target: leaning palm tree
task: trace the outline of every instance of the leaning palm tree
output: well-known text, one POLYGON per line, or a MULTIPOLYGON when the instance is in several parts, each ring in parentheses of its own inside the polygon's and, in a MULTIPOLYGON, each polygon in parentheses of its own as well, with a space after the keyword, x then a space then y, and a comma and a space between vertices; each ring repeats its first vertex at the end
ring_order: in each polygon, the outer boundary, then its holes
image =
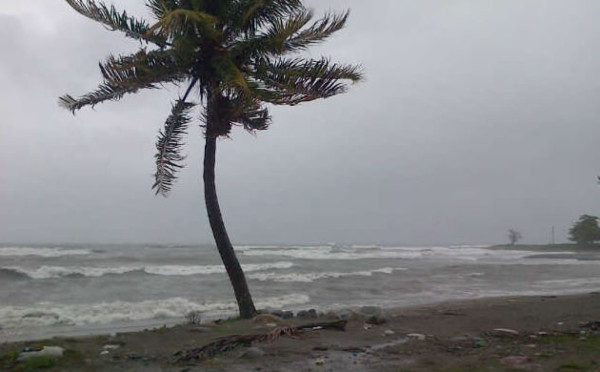
POLYGON ((206 208, 215 242, 234 290, 241 318, 253 317, 256 312, 245 278, 224 225, 217 197, 214 172, 217 138, 229 135, 233 126, 240 126, 251 132, 267 129, 271 120, 266 105, 295 105, 345 92, 350 84, 362 79, 359 66, 335 64, 326 59, 305 59, 299 54, 310 46, 322 42, 345 25, 349 13, 328 14, 319 19, 313 20, 313 12, 305 7, 300 0, 145 0, 153 18, 151 22, 133 17, 100 1, 88 0, 65 0, 74 10, 114 31, 119 31, 141 43, 138 51, 129 55, 110 56, 100 65, 103 81, 96 90, 76 98, 68 94, 60 98, 60 104, 74 113, 85 106, 93 106, 104 101, 121 99, 124 95, 169 84, 181 85, 183 94, 175 102, 156 143, 156 170, 153 188, 157 193, 166 196, 171 189, 184 159, 180 152, 184 135, 197 104, 205 138, 204 171, 203 176, 206 208), (200 102, 192 102, 193 96, 200 102))

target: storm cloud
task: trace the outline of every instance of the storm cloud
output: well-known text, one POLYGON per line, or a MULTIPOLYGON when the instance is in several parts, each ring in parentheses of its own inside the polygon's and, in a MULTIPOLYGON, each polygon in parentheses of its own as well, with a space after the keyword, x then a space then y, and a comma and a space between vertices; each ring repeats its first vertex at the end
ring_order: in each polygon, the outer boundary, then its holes
MULTIPOLYGON (((380 243, 395 244, 504 243, 509 227, 521 230, 525 242, 549 242, 551 226, 556 226, 558 240, 565 240, 568 227, 580 214, 600 214, 600 188, 597 184, 600 129, 600 71, 600 1, 566 1, 558 0, 506 1, 314 0, 306 2, 320 11, 352 9, 348 27, 326 43, 308 52, 312 56, 326 55, 342 62, 362 64, 367 78, 343 96, 293 107, 272 108, 274 123, 269 130, 252 136, 239 129, 218 144, 217 184, 225 221, 235 243, 380 243)), ((57 97, 65 93, 80 94, 93 89, 101 79, 96 63, 111 53, 134 51, 139 45, 78 15, 63 1, 33 0, 0 5, 0 242, 126 242, 193 243, 212 241, 205 213, 201 182, 202 132, 197 124, 190 131, 186 147, 187 165, 168 199, 154 196, 151 190, 155 139, 179 90, 175 87, 143 93, 72 114, 57 106, 57 97)), ((146 14, 142 0, 117 1, 135 14, 146 14)))

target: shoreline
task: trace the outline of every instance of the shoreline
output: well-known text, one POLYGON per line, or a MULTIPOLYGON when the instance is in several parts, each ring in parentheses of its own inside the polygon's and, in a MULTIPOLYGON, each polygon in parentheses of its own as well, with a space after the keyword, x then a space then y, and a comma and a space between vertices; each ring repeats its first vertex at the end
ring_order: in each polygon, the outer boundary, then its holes
MULTIPOLYGON (((35 335, 29 330, 20 334, 4 334, 0 327, 0 345, 29 342, 40 342, 54 339, 71 338, 89 338, 105 336, 113 334, 129 334, 160 329, 169 329, 186 325, 186 320, 182 318, 166 318, 162 319, 149 319, 138 321, 123 321, 111 324, 92 324, 80 326, 55 326, 45 330, 42 334, 35 335)), ((387 313, 394 314, 417 309, 440 307, 446 305, 450 306, 463 304, 470 306, 482 301, 492 303, 496 300, 507 299, 549 297, 561 297, 578 296, 590 294, 590 291, 561 291, 563 292, 546 293, 508 294, 477 297, 445 299, 422 303, 388 306, 376 303, 363 306, 374 306, 380 308, 387 313)), ((225 321, 236 317, 237 311, 225 311, 219 315, 202 316, 202 325, 212 323, 216 321, 225 321)), ((357 311, 362 305, 350 305, 339 308, 326 308, 312 307, 319 313, 336 312, 349 310, 357 311)), ((294 314, 303 310, 309 310, 306 306, 297 305, 283 310, 291 310, 294 314)), ((258 310, 267 313, 277 309, 268 308, 258 310)))
MULTIPOLYGON (((59 346, 68 351, 68 355, 56 361, 59 371, 76 371, 83 368, 100 371, 180 371, 184 370, 193 371, 246 371, 260 368, 264 371, 307 371, 321 362, 331 370, 366 371, 398 371, 399 366, 408 371, 445 371, 444 366, 471 363, 482 365, 494 365, 504 371, 502 359, 512 356, 526 357, 533 370, 555 370, 548 367, 564 363, 575 354, 559 352, 575 342, 575 352, 590 350, 592 356, 582 355, 600 362, 600 347, 600 335, 591 333, 582 335, 581 323, 600 321, 600 292, 570 295, 514 296, 445 301, 432 304, 385 309, 387 322, 379 325, 367 325, 362 317, 351 317, 345 332, 323 330, 302 333, 296 339, 283 337, 274 342, 255 344, 264 354, 255 358, 239 358, 248 348, 242 348, 199 362, 184 366, 174 363, 173 353, 204 345, 223 336, 263 332, 268 332, 273 329, 250 321, 225 321, 220 324, 182 325, 143 331, 79 337, 57 337, 41 341, 0 343, 0 367, 6 367, 5 356, 19 351, 26 347, 59 346), (547 345, 539 332, 563 339, 569 344, 560 348, 547 345), (496 337, 492 331, 499 328, 513 330, 519 335, 496 337), (581 348, 582 337, 594 343, 581 348), (411 334, 420 335, 414 340, 411 334), (106 349, 107 344, 116 349, 106 349)), ((296 319, 283 321, 281 325, 296 325, 308 321, 296 319)))

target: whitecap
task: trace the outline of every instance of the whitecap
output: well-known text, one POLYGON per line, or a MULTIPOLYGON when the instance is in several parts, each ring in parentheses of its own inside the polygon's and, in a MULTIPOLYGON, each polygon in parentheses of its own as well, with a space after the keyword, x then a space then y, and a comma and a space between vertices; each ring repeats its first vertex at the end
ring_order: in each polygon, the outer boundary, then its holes
POLYGON ((13 256, 17 257, 24 256, 31 256, 48 257, 46 258, 54 257, 71 256, 84 255, 88 255, 92 253, 90 250, 84 249, 72 249, 50 248, 28 247, 0 247, 0 256, 13 256))
POLYGON ((275 273, 273 272, 252 274, 248 275, 249 278, 261 281, 290 282, 312 282, 316 280, 333 278, 337 278, 355 276, 363 276, 367 277, 376 274, 392 274, 394 271, 407 270, 406 268, 392 268, 388 267, 377 269, 343 273, 341 272, 321 272, 299 273, 275 273))
MULTIPOLYGON (((104 267, 75 267, 53 266, 43 266, 36 268, 10 267, 0 267, 1 270, 9 271, 26 276, 32 279, 48 279, 72 276, 97 277, 101 277, 107 275, 120 275, 135 272, 142 272, 153 275, 170 276, 182 276, 205 275, 225 273, 226 271, 223 265, 199 265, 195 266, 191 265, 132 265, 128 266, 104 267)), ((257 264, 248 264, 242 265, 243 270, 247 272, 281 269, 289 269, 295 265, 291 262, 284 261, 280 262, 257 264)))
MULTIPOLYGON (((128 302, 120 301, 91 304, 64 304, 42 303, 32 307, 16 306, 8 306, 0 307, 0 323, 5 329, 59 325, 77 326, 95 324, 106 324, 118 322, 129 322, 153 319, 182 318, 191 311, 200 311, 208 315, 234 314, 237 308, 235 301, 199 303, 186 298, 177 297, 161 300, 150 300, 139 302, 128 302)), ((290 294, 281 296, 267 298, 257 302, 257 307, 264 308, 279 308, 308 303, 311 299, 305 294, 290 294)))

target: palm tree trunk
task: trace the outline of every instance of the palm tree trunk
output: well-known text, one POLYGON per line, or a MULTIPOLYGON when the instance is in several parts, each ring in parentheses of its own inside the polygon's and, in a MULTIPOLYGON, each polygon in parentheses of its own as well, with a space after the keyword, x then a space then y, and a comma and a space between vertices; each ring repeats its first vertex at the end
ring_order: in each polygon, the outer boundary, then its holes
POLYGON ((238 304, 240 317, 246 319, 253 318, 256 314, 256 310, 242 269, 237 258, 227 233, 223 220, 217 196, 215 182, 216 136, 207 133, 204 158, 204 171, 203 176, 204 182, 205 200, 209 221, 218 250, 231 282, 235 295, 238 304))

